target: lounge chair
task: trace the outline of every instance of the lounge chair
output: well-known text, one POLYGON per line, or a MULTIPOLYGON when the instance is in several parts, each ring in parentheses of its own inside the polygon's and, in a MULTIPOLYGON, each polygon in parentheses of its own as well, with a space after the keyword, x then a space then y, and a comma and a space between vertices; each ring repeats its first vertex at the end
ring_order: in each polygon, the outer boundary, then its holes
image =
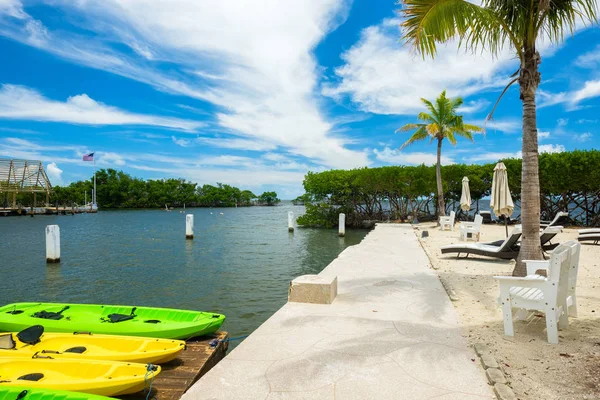
POLYGON ((568 212, 558 212, 552 221, 540 221, 540 227, 545 228, 549 226, 551 226, 566 225, 569 221, 570 220, 568 212))
POLYGON ((449 227, 451 231, 452 229, 453 231, 455 220, 455 211, 451 211, 449 216, 441 216, 439 217, 439 221, 440 227, 442 231, 447 227, 449 227))
POLYGON ((483 220, 483 224, 489 224, 493 223, 493 221, 492 216, 490 211, 481 211, 478 213, 482 216, 483 220))
POLYGON ((514 228, 509 236, 497 246, 497 242, 489 243, 479 243, 459 244, 447 245, 441 247, 442 254, 453 253, 457 253, 457 259, 461 254, 465 253, 467 258, 469 254, 486 256, 494 258, 507 259, 513 259, 517 257, 519 250, 517 243, 522 234, 520 228, 514 228))
POLYGON ((594 243, 592 244, 599 244, 600 242, 600 233, 596 233, 598 234, 589 234, 579 235, 578 237, 578 241, 581 242, 585 242, 590 241, 594 243))
POLYGON ((473 222, 461 222, 460 227, 460 236, 461 240, 466 241, 470 238, 474 238, 478 241, 480 240, 481 226, 484 218, 480 215, 476 215, 473 222))
POLYGON ((579 236, 590 234, 600 234, 600 228, 590 228, 588 229, 584 229, 578 230, 579 236))
POLYGON ((500 289, 499 301, 501 302, 504 319, 504 333, 508 336, 514 336, 513 317, 513 310, 540 311, 545 313, 548 343, 558 344, 558 325, 563 329, 568 327, 568 312, 567 299, 571 253, 571 246, 567 243, 558 247, 552 254, 548 267, 548 277, 537 275, 529 275, 525 277, 495 276, 499 283, 500 289))

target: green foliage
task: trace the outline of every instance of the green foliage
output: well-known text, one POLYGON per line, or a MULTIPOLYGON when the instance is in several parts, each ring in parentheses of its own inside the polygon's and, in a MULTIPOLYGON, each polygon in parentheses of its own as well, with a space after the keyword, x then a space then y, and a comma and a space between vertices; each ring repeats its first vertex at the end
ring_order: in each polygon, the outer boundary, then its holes
MULTIPOLYGON (((348 170, 332 170, 319 173, 309 172, 304 178, 305 198, 310 198, 311 202, 306 204, 306 213, 297 219, 298 225, 329 227, 336 226, 339 212, 345 212, 348 226, 360 227, 365 220, 407 220, 410 215, 421 220, 434 218, 435 208, 436 175, 434 166, 394 166, 348 170)), ((568 209, 575 222, 587 225, 600 226, 600 150, 540 154, 541 209, 542 219, 551 219, 556 212, 568 209)), ((449 210, 454 210, 464 217, 459 205, 462 188, 462 178, 466 175, 469 179, 473 207, 477 208, 477 201, 490 194, 495 163, 481 165, 454 164, 442 167, 444 197, 449 210)), ((509 178, 509 185, 514 202, 519 205, 521 189, 521 159, 504 159, 509 178)))
POLYGON ((258 197, 258 202, 260 205, 273 206, 279 203, 280 201, 281 200, 277 198, 277 193, 273 191, 269 192, 265 192, 258 197))
MULTIPOLYGON (((250 206, 256 197, 250 190, 244 190, 225 184, 217 183, 217 186, 207 185, 199 186, 195 183, 180 179, 144 180, 132 177, 124 172, 111 169, 101 169, 96 172, 97 190, 97 202, 103 208, 161 208, 166 205, 176 207, 188 206, 217 207, 250 206)), ((86 190, 87 192, 87 200, 91 202, 91 195, 93 187, 93 177, 88 180, 75 182, 65 187, 56 186, 51 197, 51 204, 58 203, 62 205, 79 204, 84 204, 86 190)))

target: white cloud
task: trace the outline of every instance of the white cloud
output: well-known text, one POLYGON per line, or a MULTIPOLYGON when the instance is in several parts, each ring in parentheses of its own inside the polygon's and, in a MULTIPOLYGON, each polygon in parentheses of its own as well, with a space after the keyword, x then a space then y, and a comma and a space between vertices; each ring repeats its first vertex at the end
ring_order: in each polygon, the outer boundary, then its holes
POLYGON ((575 63, 578 66, 585 68, 595 68, 600 62, 600 46, 597 46, 594 50, 580 55, 576 58, 575 63))
MULTIPOLYGON (((417 152, 407 152, 399 150, 393 150, 386 146, 383 150, 374 149, 373 152, 379 161, 391 164, 408 165, 418 165, 423 164, 429 165, 436 164, 437 160, 437 156, 433 153, 417 152)), ((454 164, 454 160, 442 154, 441 161, 442 165, 454 164)))
POLYGON ((239 138, 211 138, 199 137, 194 140, 199 143, 206 144, 213 147, 218 147, 222 148, 246 150, 255 151, 267 151, 276 149, 276 145, 258 140, 247 139, 239 138))
POLYGON ((70 97, 65 102, 49 99, 33 89, 22 86, 5 84, 0 87, 0 118, 11 119, 62 122, 91 125, 145 125, 158 126, 184 130, 193 130, 205 124, 188 120, 150 115, 132 113, 95 101, 86 94, 82 94, 70 97))
POLYGON ((24 11, 20 0, 0 0, 0 16, 4 14, 10 17, 19 19, 23 19, 27 17, 27 15, 24 11))
POLYGON ((571 101, 574 103, 578 103, 586 99, 600 96, 600 80, 594 80, 592 81, 586 81, 582 88, 574 92, 573 97, 571 101))
POLYGON ((484 109, 490 105, 490 102, 484 99, 478 99, 480 100, 475 100, 466 102, 460 107, 457 110, 458 113, 470 114, 473 113, 480 111, 484 109))
POLYGON ((340 168, 369 165, 368 155, 363 151, 352 151, 343 137, 332 135, 333 124, 324 117, 318 107, 314 92, 320 72, 313 54, 314 48, 325 35, 345 20, 349 5, 347 0, 314 0, 298 2, 256 1, 248 0, 212 2, 181 0, 177 2, 134 0, 128 2, 108 1, 99 2, 83 0, 77 2, 59 1, 55 3, 86 21, 85 29, 95 34, 85 37, 46 31, 46 41, 34 40, 24 27, 13 22, 0 28, 0 34, 47 51, 69 60, 147 83, 161 90, 211 102, 223 110, 215 116, 221 127, 246 139, 286 148, 291 152, 340 168), (142 54, 141 60, 108 44, 120 42, 142 54), (162 71, 152 60, 169 60, 173 66, 168 72, 162 71))
POLYGON ((560 118, 557 120, 557 124, 559 127, 563 127, 567 125, 568 123, 568 119, 564 118, 560 118))
MULTIPOLYGON (((386 19, 379 25, 368 27, 362 31, 360 41, 342 55, 345 64, 334 71, 339 80, 337 84, 326 85, 323 90, 324 94, 335 98, 339 98, 347 95, 361 110, 381 114, 412 114, 423 109, 420 98, 434 99, 446 88, 449 96, 467 96, 486 89, 500 87, 506 83, 504 77, 496 74, 507 66, 511 53, 507 50, 502 52, 498 60, 488 55, 470 55, 458 50, 456 40, 439 47, 435 60, 419 58, 408 46, 400 44, 399 19, 386 19)), ((475 102, 463 112, 473 112, 478 108, 484 107, 482 102, 475 102)))
POLYGON ((588 99, 595 98, 600 96, 600 80, 589 80, 584 83, 582 87, 576 90, 565 92, 552 93, 539 90, 538 94, 540 98, 540 102, 537 108, 541 108, 558 104, 565 104, 568 111, 579 109, 579 103, 580 103, 588 99))
POLYGON ((558 144, 545 144, 543 145, 539 145, 538 149, 540 154, 541 153, 558 153, 566 151, 566 149, 564 145, 558 144))
POLYGON ((538 131, 538 139, 541 140, 546 139, 550 137, 550 132, 546 131, 538 131))
POLYGON ((585 142, 591 139, 594 136, 589 132, 584 132, 586 133, 578 134, 574 135, 573 140, 574 140, 578 142, 585 142))
POLYGON ((46 165, 46 172, 48 176, 48 177, 53 185, 58 185, 62 184, 62 176, 63 170, 60 169, 55 162, 52 162, 46 165))
POLYGON ((184 138, 179 139, 174 136, 171 137, 171 138, 173 142, 179 146, 184 147, 189 147, 192 145, 192 141, 188 139, 184 139, 184 138))
POLYGON ((494 130, 503 132, 508 133, 513 133, 521 131, 522 127, 522 121, 514 119, 503 119, 499 120, 493 119, 485 123, 486 131, 494 130))

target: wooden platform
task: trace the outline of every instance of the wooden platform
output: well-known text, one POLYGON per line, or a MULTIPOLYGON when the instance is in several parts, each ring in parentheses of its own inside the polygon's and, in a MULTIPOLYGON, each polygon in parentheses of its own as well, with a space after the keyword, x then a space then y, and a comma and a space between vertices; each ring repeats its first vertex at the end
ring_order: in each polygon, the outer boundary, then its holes
MULTIPOLYGON (((163 371, 156 377, 152 385, 153 390, 150 397, 160 400, 179 400, 185 391, 220 361, 225 357, 228 347, 228 341, 221 342, 229 337, 227 332, 221 331, 217 331, 213 337, 203 337, 191 340, 187 342, 187 348, 180 355, 177 359, 161 366, 163 371), (215 339, 220 340, 216 347, 211 347, 210 342, 215 339)), ((138 394, 123 396, 120 399, 127 400, 145 400, 148 392, 139 392, 138 394)))

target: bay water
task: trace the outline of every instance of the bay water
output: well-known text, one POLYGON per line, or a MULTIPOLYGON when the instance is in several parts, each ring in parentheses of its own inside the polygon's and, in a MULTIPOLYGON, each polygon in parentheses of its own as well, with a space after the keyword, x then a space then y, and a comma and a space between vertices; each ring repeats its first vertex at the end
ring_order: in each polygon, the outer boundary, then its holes
POLYGON ((285 303, 290 279, 305 274, 317 274, 348 246, 358 244, 368 231, 347 229, 345 238, 338 237, 337 230, 297 228, 294 233, 287 233, 287 213, 292 210, 296 217, 304 212, 304 207, 285 202, 276 207, 200 208, 167 212, 163 210, 102 210, 98 213, 61 216, 12 217, 0 218, 0 304, 26 301, 137 305, 202 310, 223 313, 228 317, 223 327, 233 337, 248 335, 285 303), (61 236, 61 263, 45 264, 45 226, 59 224, 61 236), (187 213, 195 215, 195 236, 193 240, 185 240, 185 217, 187 213))

